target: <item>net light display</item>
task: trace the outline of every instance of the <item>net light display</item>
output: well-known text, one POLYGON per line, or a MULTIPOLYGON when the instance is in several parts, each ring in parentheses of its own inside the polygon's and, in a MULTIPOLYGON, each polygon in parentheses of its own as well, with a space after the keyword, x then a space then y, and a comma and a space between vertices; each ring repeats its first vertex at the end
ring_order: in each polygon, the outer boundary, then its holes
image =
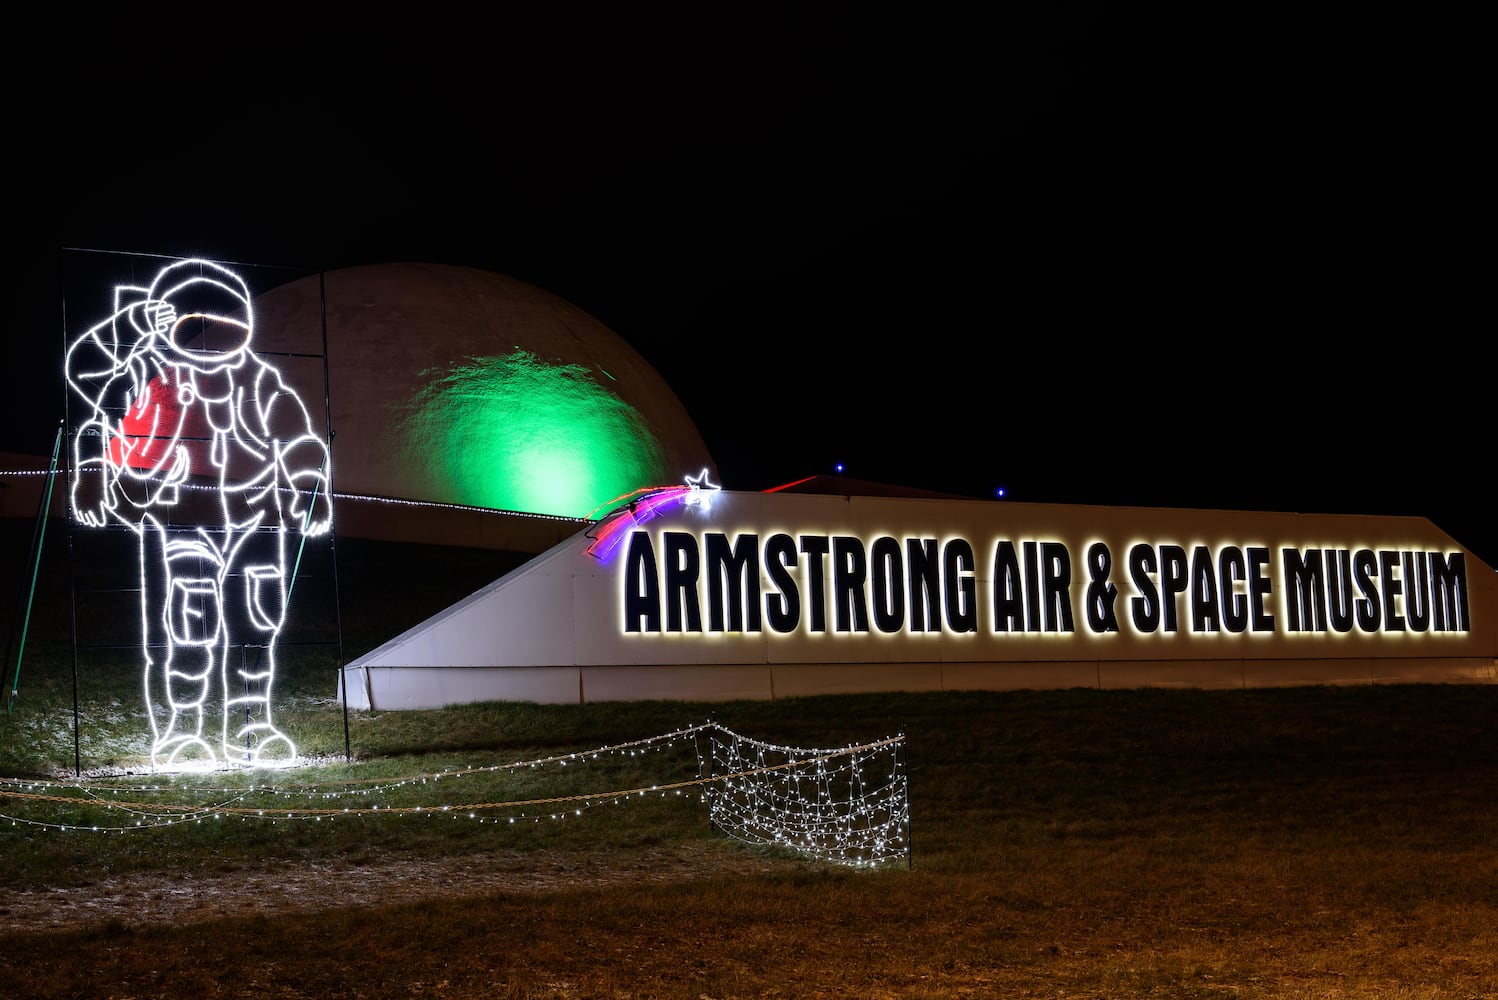
POLYGON ((711 771, 724 775, 710 793, 710 816, 715 828, 748 843, 781 847, 839 864, 868 865, 909 857, 909 800, 903 753, 904 735, 842 750, 811 749, 779 746, 743 737, 724 729, 713 730, 711 771))
POLYGON ((290 587, 291 539, 328 533, 333 516, 329 454, 300 398, 277 369, 251 349, 254 325, 249 289, 239 275, 209 260, 189 259, 163 266, 149 286, 117 286, 112 315, 70 342, 64 373, 73 403, 81 403, 85 415, 73 430, 72 513, 85 527, 123 526, 138 538, 143 692, 152 731, 151 764, 162 771, 223 766, 285 766, 296 760, 296 746, 271 718, 277 639, 284 623, 290 587))
POLYGON ((190 776, 177 781, 64 781, 0 778, 1 821, 11 829, 111 833, 144 832, 204 821, 329 821, 407 817, 441 818, 507 825, 573 819, 600 805, 618 805, 649 797, 696 798, 707 803, 713 828, 745 843, 784 848, 821 861, 848 866, 873 866, 909 857, 909 807, 904 735, 836 749, 798 749, 747 738, 711 721, 632 742, 502 764, 411 775, 396 779, 266 783, 239 788, 200 784, 190 776), (643 786, 528 799, 474 798, 484 781, 537 769, 582 767, 608 759, 660 754, 663 770, 684 749, 696 775, 643 786), (58 813, 89 816, 89 820, 56 818, 58 813), (443 793, 419 802, 427 791, 443 793))

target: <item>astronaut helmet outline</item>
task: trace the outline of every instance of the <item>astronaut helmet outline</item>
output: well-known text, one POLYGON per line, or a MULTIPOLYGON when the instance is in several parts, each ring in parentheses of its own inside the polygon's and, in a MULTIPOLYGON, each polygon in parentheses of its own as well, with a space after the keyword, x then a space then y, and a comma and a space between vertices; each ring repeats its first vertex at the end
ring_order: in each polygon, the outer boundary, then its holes
POLYGON ((248 289, 240 275, 210 261, 188 260, 169 265, 158 274, 147 294, 145 309, 154 334, 162 338, 166 349, 194 363, 215 366, 236 365, 244 360, 253 337, 253 313, 248 289))

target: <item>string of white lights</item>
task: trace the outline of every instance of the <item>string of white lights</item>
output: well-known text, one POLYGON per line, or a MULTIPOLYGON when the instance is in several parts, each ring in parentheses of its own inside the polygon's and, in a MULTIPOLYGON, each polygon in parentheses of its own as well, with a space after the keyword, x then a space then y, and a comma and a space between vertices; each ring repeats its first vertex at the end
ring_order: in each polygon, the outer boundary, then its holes
POLYGON ((555 754, 533 759, 408 775, 396 779, 347 777, 314 782, 287 782, 251 784, 243 788, 206 784, 193 780, 155 780, 147 784, 101 780, 18 779, 0 776, 0 788, 7 786, 38 788, 56 787, 71 790, 116 793, 127 791, 137 794, 169 794, 175 796, 198 794, 238 796, 260 794, 287 796, 305 794, 333 797, 350 794, 366 795, 407 785, 558 765, 566 768, 569 764, 600 760, 609 756, 632 756, 671 749, 678 741, 695 736, 713 724, 701 724, 646 738, 604 746, 589 750, 555 754))
POLYGON ((596 806, 654 797, 680 797, 698 789, 715 828, 747 843, 780 847, 839 864, 870 865, 908 856, 908 796, 902 755, 904 736, 833 750, 779 747, 743 737, 713 722, 639 740, 523 761, 381 779, 342 779, 305 783, 261 783, 240 790, 202 785, 189 779, 136 783, 0 778, 0 799, 17 805, 0 815, 13 828, 124 833, 213 820, 325 820, 396 816, 448 817, 509 824, 573 818, 596 806), (513 800, 457 801, 403 805, 374 800, 414 785, 439 784, 458 793, 462 779, 551 766, 560 768, 668 750, 687 742, 696 748, 696 777, 631 788, 513 800), (132 822, 88 822, 55 816, 56 811, 129 816, 132 822), (335 806, 317 804, 356 795, 358 803, 335 806), (212 794, 213 803, 183 801, 212 794), (158 795, 174 801, 148 801, 158 795))
MULTIPOLYGON (((371 503, 405 507, 424 508, 485 515, 499 515, 540 520, 587 523, 593 519, 533 512, 514 511, 448 502, 384 496, 335 490, 331 494, 335 501, 371 503)), ((0 470, 0 477, 53 476, 64 476, 67 470, 60 468, 56 470, 38 469, 22 469, 0 470)), ((178 487, 181 492, 213 492, 216 488, 183 482, 178 487)), ((80 475, 86 470, 79 469, 80 475)))

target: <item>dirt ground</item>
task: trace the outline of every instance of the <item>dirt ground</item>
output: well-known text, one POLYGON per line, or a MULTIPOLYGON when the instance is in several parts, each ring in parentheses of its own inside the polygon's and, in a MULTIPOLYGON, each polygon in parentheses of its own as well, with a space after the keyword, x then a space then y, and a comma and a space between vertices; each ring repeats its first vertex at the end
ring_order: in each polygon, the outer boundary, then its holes
POLYGON ((644 884, 739 874, 759 874, 783 869, 795 862, 767 858, 732 841, 720 840, 604 852, 489 852, 419 862, 351 865, 285 863, 262 869, 227 872, 134 875, 107 879, 85 886, 12 892, 0 898, 0 933, 75 930, 90 924, 115 921, 132 926, 215 919, 226 916, 380 905, 450 895, 456 887, 465 892, 540 892, 632 882, 644 884))

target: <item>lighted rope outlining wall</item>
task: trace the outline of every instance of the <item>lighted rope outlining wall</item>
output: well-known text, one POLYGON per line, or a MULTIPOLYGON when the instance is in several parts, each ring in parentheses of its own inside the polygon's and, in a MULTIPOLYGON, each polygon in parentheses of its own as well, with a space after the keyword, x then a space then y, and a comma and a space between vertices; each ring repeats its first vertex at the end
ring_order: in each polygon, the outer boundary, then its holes
POLYGON ((651 796, 679 796, 697 788, 708 802, 713 827, 748 843, 779 846, 838 864, 871 865, 908 856, 908 790, 903 758, 904 736, 839 749, 811 750, 777 746, 744 738, 713 722, 637 741, 527 761, 415 775, 398 779, 346 780, 297 784, 266 784, 235 788, 174 781, 140 784, 0 778, 0 800, 44 808, 92 809, 135 817, 130 825, 66 822, 6 812, 0 815, 13 828, 122 833, 228 818, 317 821, 356 817, 425 815, 511 823, 576 816, 592 806, 651 796), (697 777, 635 788, 526 799, 408 805, 312 805, 350 798, 366 803, 412 785, 455 785, 465 778, 553 766, 566 767, 610 757, 671 750, 681 743, 696 748, 697 777), (498 811, 512 811, 510 817, 485 817, 498 811), (184 802, 195 795, 211 801, 184 802), (178 801, 150 801, 156 795, 178 801))

